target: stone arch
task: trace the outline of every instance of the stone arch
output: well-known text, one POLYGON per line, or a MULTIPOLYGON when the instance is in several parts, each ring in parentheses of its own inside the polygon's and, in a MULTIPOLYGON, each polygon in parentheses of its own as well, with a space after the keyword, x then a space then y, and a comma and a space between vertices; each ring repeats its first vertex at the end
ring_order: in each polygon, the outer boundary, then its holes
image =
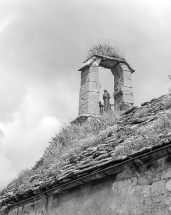
POLYGON ((108 57, 99 55, 93 55, 92 57, 83 62, 83 66, 78 70, 81 71, 81 82, 79 100, 79 116, 84 115, 100 115, 99 102, 99 92, 100 86, 98 68, 100 66, 111 70, 111 71, 114 76, 114 94, 113 92, 114 100, 114 105, 115 111, 120 113, 129 109, 133 106, 133 99, 132 80, 131 76, 134 71, 131 67, 126 61, 125 59, 121 59, 112 57, 108 57))

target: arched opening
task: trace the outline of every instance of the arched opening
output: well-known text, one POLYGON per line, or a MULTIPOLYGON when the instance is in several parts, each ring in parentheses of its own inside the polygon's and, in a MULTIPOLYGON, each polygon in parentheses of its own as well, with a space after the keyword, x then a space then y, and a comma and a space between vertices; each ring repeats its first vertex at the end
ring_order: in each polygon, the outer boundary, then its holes
POLYGON ((100 86, 99 95, 100 93, 99 98, 99 100, 102 104, 102 106, 104 102, 103 99, 104 90, 106 89, 109 92, 110 96, 110 100, 111 108, 114 112, 114 99, 113 95, 114 91, 114 77, 110 69, 102 68, 104 67, 99 66, 98 70, 99 72, 99 80, 100 86))

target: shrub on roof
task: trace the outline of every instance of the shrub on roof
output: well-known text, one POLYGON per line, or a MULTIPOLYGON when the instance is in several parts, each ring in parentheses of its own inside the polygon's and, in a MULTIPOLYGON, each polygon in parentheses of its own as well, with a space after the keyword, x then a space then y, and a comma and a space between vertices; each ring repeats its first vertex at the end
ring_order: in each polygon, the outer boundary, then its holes
POLYGON ((107 57, 108 57, 121 58, 119 59, 123 58, 123 57, 120 50, 116 45, 114 46, 107 43, 101 43, 103 42, 96 44, 94 44, 90 50, 88 52, 87 59, 94 55, 101 55, 107 57))

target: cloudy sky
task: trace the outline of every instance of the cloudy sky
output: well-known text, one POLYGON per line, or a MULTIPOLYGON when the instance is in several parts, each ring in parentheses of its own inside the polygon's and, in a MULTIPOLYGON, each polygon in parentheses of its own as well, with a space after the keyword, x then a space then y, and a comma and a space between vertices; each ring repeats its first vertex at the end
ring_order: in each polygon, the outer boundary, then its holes
MULTIPOLYGON (((80 73, 77 71, 85 59, 88 50, 92 44, 98 41, 109 41, 120 46, 124 56, 136 71, 133 75, 134 97, 135 105, 139 105, 144 102, 167 93, 168 89, 171 84, 168 80, 168 76, 171 72, 171 0, 153 0, 35 0, 0 0, 0 116, 0 187, 4 186, 24 168, 33 166, 35 162, 40 158, 52 137, 57 133, 63 124, 75 118, 78 112, 78 97, 80 81, 80 73)), ((110 86, 108 90, 112 93, 112 81, 110 71, 102 71, 104 85, 110 86)))

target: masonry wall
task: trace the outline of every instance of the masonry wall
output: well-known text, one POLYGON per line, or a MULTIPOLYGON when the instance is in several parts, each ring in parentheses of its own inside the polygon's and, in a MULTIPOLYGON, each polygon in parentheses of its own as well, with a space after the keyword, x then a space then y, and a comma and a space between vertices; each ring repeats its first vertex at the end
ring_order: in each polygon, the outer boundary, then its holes
POLYGON ((100 90, 99 78, 98 67, 95 62, 92 65, 81 72, 81 82, 79 98, 79 115, 91 114, 95 114, 96 115, 100 114, 99 109, 99 88, 100 90))
POLYGON ((127 169, 116 175, 111 175, 105 178, 90 182, 62 193, 51 196, 42 196, 42 198, 32 203, 24 204, 12 209, 7 215, 22 215, 26 214, 35 215, 85 215, 157 215, 167 215, 171 214, 171 158, 164 158, 162 159, 135 169, 127 169))

